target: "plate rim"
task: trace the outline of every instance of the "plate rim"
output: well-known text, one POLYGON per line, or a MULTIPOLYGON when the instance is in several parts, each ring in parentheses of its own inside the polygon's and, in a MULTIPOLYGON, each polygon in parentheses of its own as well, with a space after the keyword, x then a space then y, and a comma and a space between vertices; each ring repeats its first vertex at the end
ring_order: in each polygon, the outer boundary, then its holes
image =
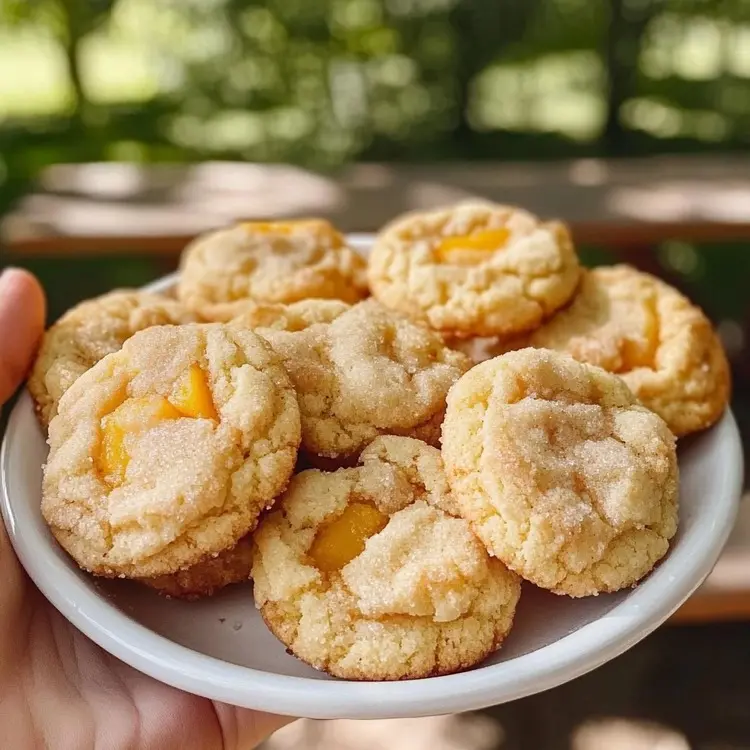
MULTIPOLYGON (((740 435, 730 407, 712 429, 722 432, 729 470, 717 477, 713 521, 700 536, 698 549, 674 548, 661 564, 624 601, 615 605, 606 615, 545 646, 507 661, 449 675, 402 682, 358 682, 342 680, 322 680, 274 673, 233 664, 180 645, 138 623, 82 582, 72 569, 56 567, 54 582, 49 574, 49 561, 56 553, 45 539, 23 533, 11 495, 10 446, 22 420, 34 415, 30 395, 25 391, 12 409, 0 450, 0 509, 14 549, 30 578, 52 605, 79 630, 105 650, 132 667, 160 681, 193 694, 234 705, 283 715, 320 719, 374 719, 420 717, 480 709, 535 694, 582 676, 628 650, 666 621, 703 582, 719 558, 736 520, 743 485, 744 463, 740 435), (669 584, 658 598, 649 594, 665 578, 669 584)), ((174 273, 143 287, 151 291, 164 290, 174 281, 174 273)))

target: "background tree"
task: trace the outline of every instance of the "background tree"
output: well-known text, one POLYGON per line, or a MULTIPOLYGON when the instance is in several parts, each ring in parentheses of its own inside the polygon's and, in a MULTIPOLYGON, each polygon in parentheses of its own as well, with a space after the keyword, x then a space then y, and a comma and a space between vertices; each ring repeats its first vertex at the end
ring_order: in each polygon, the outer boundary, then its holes
POLYGON ((0 0, 0 17, 7 25, 18 27, 40 25, 47 30, 63 52, 72 93, 74 115, 86 121, 91 110, 91 104, 87 94, 82 69, 80 49, 84 39, 108 20, 118 0, 0 0))

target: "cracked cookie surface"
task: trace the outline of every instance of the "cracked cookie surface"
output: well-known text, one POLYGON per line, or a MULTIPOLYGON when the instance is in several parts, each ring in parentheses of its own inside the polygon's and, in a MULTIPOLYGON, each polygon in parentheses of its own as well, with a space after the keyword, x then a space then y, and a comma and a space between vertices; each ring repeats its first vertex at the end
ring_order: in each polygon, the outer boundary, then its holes
POLYGON ((489 551, 527 580, 556 593, 577 597, 618 590, 634 584, 649 572, 666 551, 677 527, 678 471, 674 436, 661 418, 639 403, 619 377, 550 350, 521 349, 474 366, 449 392, 442 447, 446 470, 457 504, 489 551))
POLYGON ((675 434, 681 436, 706 428, 718 420, 723 413, 729 400, 730 372, 725 353, 711 323, 701 310, 676 290, 655 277, 624 265, 598 268, 585 272, 579 293, 571 305, 530 336, 528 345, 567 352, 577 360, 593 364, 620 375, 639 399, 664 419, 675 434))
POLYGON ((499 561, 491 558, 463 519, 448 515, 455 509, 438 450, 412 438, 378 437, 362 453, 360 466, 328 473, 313 469, 296 475, 274 510, 263 519, 255 535, 256 552, 253 573, 256 603, 270 629, 299 659, 339 677, 362 680, 388 680, 417 678, 468 669, 498 648, 510 630, 520 592, 520 580, 499 561))
MULTIPOLYGON (((333 459, 355 459, 359 451, 379 434, 398 434, 419 438, 436 445, 439 438, 447 390, 470 365, 467 357, 446 347, 438 334, 388 310, 372 299, 340 310, 330 323, 315 323, 300 329, 297 319, 291 329, 255 328, 282 358, 296 389, 302 417, 302 450, 310 455, 333 459)), ((241 318, 232 325, 248 325, 248 318, 241 318)), ((285 314, 279 325, 291 317, 285 314)))
POLYGON ((277 303, 291 303, 307 298, 340 299, 351 304, 367 296, 366 264, 363 258, 347 245, 345 237, 328 222, 318 219, 281 222, 246 222, 202 236, 183 250, 177 293, 180 300, 207 320, 227 321, 242 314, 250 301, 277 303))
POLYGON ((234 318, 231 322, 251 329, 262 328, 269 328, 289 332, 297 332, 302 331, 318 323, 331 323, 338 317, 349 310, 351 306, 343 301, 312 298, 289 304, 251 302, 239 317, 234 318))
POLYGON ((153 326, 194 322, 197 318, 176 301, 156 294, 133 290, 115 290, 100 297, 82 302, 64 314, 45 334, 28 383, 29 390, 34 400, 40 421, 46 428, 57 411, 57 404, 64 393, 77 378, 105 356, 118 350, 127 339, 137 332, 153 326))
POLYGON ((483 203, 464 203, 452 208, 408 215, 396 220, 381 231, 369 258, 368 277, 372 293, 384 305, 426 323, 445 334, 455 336, 506 336, 534 329, 572 297, 579 279, 579 264, 568 230, 558 222, 542 222, 528 212, 513 207, 483 203))
POLYGON ((42 513, 56 538, 82 568, 99 575, 144 578, 173 574, 228 549, 256 526, 258 516, 285 487, 294 468, 300 437, 300 419, 294 390, 279 359, 263 339, 249 331, 233 329, 223 325, 193 325, 150 328, 131 337, 118 352, 108 355, 83 375, 66 391, 49 431, 50 454, 43 475, 42 513))
POLYGON ((168 575, 152 578, 140 579, 140 582, 168 597, 190 600, 211 596, 227 586, 250 580, 253 557, 253 546, 250 534, 237 541, 235 546, 221 552, 215 557, 210 557, 187 569, 168 575))

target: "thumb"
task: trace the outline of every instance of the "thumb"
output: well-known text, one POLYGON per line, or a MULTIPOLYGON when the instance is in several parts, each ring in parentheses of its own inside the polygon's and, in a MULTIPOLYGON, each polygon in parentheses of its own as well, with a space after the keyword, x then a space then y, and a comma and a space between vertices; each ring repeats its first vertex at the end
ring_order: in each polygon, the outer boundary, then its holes
MULTIPOLYGON (((45 302, 43 291, 35 277, 25 271, 7 268, 0 276, 0 406, 11 396, 27 372, 44 328, 45 302)), ((7 659, 7 655, 15 648, 19 612, 24 603, 24 580, 20 566, 10 548, 3 523, 0 518, 0 573, 4 583, 0 591, 0 610, 3 614, 3 621, 0 625, 0 663, 7 659)))
POLYGON ((7 268, 0 276, 0 405, 9 399, 28 371, 44 328, 45 314, 45 297, 40 285, 33 275, 21 269, 7 268))

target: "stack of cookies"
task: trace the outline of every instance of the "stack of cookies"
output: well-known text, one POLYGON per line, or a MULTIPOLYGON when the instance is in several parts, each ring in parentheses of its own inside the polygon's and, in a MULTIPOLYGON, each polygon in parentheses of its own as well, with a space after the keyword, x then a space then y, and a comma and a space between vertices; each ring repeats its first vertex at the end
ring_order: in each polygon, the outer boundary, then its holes
POLYGON ((582 270, 566 226, 542 222, 521 209, 475 202, 439 211, 403 216, 382 230, 367 261, 355 252, 325 220, 244 223, 201 237, 184 250, 175 297, 119 290, 68 311, 46 334, 28 385, 51 448, 43 479, 42 513, 59 543, 82 568, 98 576, 133 579, 168 596, 195 599, 252 578, 255 601, 270 629, 295 656, 334 675, 348 679, 385 680, 424 677, 468 668, 498 649, 510 631, 524 580, 558 594, 580 597, 632 587, 664 556, 677 527, 678 480, 675 438, 715 423, 727 405, 729 370, 720 344, 703 312, 659 280, 625 267, 582 270), (484 357, 470 357, 480 336, 486 342, 484 357))

